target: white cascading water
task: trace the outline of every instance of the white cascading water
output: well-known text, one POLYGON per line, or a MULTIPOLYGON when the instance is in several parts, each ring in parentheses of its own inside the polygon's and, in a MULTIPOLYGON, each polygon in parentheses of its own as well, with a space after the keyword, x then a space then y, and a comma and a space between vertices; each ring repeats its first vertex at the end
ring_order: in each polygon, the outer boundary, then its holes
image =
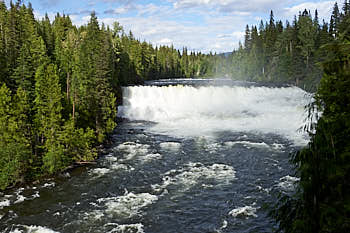
POLYGON ((142 86, 126 87, 123 89, 124 99, 124 105, 119 108, 119 116, 133 120, 138 120, 151 121, 157 123, 149 129, 151 132, 170 135, 177 137, 206 136, 214 136, 216 132, 224 131, 278 134, 287 138, 297 145, 304 145, 307 141, 307 135, 299 130, 305 123, 305 111, 304 107, 310 100, 310 95, 297 87, 288 87, 284 88, 225 86, 221 87, 209 86, 198 87, 177 85, 178 86, 142 86))
POLYGON ((238 83, 232 82, 225 86, 218 86, 210 80, 185 80, 160 80, 158 84, 167 86, 138 86, 124 88, 124 105, 119 108, 119 116, 131 119, 120 123, 113 137, 113 143, 92 167, 72 173, 69 179, 54 179, 37 183, 22 188, 0 192, 0 232, 20 233, 33 232, 43 233, 74 232, 172 232, 271 232, 277 227, 268 214, 269 210, 263 206, 275 206, 278 194, 282 193, 293 194, 300 179, 294 176, 295 171, 289 162, 290 154, 308 141, 307 134, 297 130, 303 125, 306 117, 304 107, 311 99, 309 94, 296 87, 277 88, 261 87, 243 87, 238 83), (203 86, 178 85, 176 82, 203 86))

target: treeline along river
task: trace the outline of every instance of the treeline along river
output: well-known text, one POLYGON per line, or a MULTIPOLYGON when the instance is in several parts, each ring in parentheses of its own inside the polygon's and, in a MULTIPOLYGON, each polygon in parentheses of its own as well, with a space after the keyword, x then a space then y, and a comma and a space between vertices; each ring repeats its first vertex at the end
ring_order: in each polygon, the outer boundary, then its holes
POLYGON ((289 162, 290 154, 307 144, 308 138, 300 129, 305 123, 305 112, 304 107, 310 100, 310 95, 297 87, 271 87, 226 80, 163 80, 151 82, 143 86, 123 87, 123 105, 118 108, 118 116, 123 119, 118 125, 112 138, 113 143, 98 160, 96 165, 76 169, 66 173, 59 177, 21 188, 0 193, 0 231, 5 232, 128 232, 164 233, 169 232, 270 232, 277 227, 268 214, 277 199, 278 193, 294 191, 294 183, 298 180, 289 162))

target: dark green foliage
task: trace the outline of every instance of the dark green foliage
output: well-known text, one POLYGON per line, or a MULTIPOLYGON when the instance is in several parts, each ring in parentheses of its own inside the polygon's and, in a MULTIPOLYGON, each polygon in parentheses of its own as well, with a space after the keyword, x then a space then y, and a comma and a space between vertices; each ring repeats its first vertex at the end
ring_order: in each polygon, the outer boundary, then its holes
MULTIPOLYGON (((350 226, 350 106, 350 42, 346 31, 339 30, 336 39, 322 47, 326 55, 322 65, 324 73, 318 89, 315 95, 315 101, 309 106, 309 117, 318 119, 317 123, 311 123, 308 128, 311 139, 307 147, 299 152, 293 159, 300 176, 299 190, 294 196, 282 198, 275 216, 284 232, 350 232, 350 226), (322 116, 316 116, 322 111, 322 116)), ((339 26, 343 23, 340 19, 339 26)))
POLYGON ((84 163, 97 158, 96 144, 103 142, 116 126, 117 97, 121 96, 120 85, 138 84, 150 79, 201 76, 210 73, 210 59, 214 57, 188 51, 185 47, 183 53, 172 47, 161 46, 155 48, 149 43, 136 40, 131 32, 127 35, 119 24, 115 23, 113 30, 99 24, 94 12, 88 24, 79 28, 73 25, 69 16, 57 14, 52 24, 47 15, 41 20, 35 20, 31 5, 23 5, 18 1, 7 9, 4 2, 0 0, 0 168, 0 189, 28 180, 36 179, 43 175, 61 172, 73 163, 84 163))
POLYGON ((350 24, 349 3, 345 0, 344 7, 344 12, 340 12, 337 4, 335 3, 330 24, 323 22, 320 26, 317 9, 313 18, 307 9, 294 18, 292 23, 287 22, 283 25, 281 21, 276 21, 271 10, 269 22, 260 22, 259 29, 255 26, 249 27, 247 24, 245 32, 244 44, 239 46, 233 53, 228 56, 218 56, 212 57, 208 54, 211 69, 206 73, 215 76, 228 76, 234 79, 241 80, 276 83, 287 83, 295 85, 311 91, 316 91, 317 87, 322 76, 323 70, 321 64, 326 56, 325 51, 322 46, 335 40, 342 33, 350 37, 350 24))
POLYGON ((27 115, 29 106, 27 96, 23 90, 19 88, 16 94, 12 96, 10 91, 4 83, 0 89, 0 189, 3 189, 12 184, 23 179, 31 155, 31 151, 29 138, 30 134, 30 129, 28 123, 27 115))
POLYGON ((36 110, 35 121, 36 131, 39 138, 39 145, 43 152, 43 160, 44 170, 50 173, 60 170, 65 167, 65 161, 63 161, 62 151, 62 147, 57 139, 62 123, 62 118, 61 113, 62 109, 61 98, 62 100, 61 90, 57 73, 57 67, 52 64, 47 65, 45 64, 38 68, 35 77, 35 112, 36 110))
POLYGON ((5 82, 7 78, 8 71, 6 55, 7 55, 6 46, 6 40, 7 38, 5 37, 6 33, 6 27, 7 29, 6 21, 8 12, 7 11, 5 3, 2 1, 0 1, 0 82, 5 82))
POLYGON ((338 36, 340 20, 341 20, 341 16, 339 10, 339 8, 337 2, 335 2, 332 13, 330 23, 330 33, 333 37, 337 37, 338 36))
POLYGON ((81 128, 77 129, 72 120, 65 123, 59 136, 59 140, 63 145, 63 154, 67 157, 69 162, 78 162, 90 161, 94 160, 97 156, 96 149, 92 148, 92 146, 96 139, 95 134, 93 130, 88 128, 84 130, 81 128))

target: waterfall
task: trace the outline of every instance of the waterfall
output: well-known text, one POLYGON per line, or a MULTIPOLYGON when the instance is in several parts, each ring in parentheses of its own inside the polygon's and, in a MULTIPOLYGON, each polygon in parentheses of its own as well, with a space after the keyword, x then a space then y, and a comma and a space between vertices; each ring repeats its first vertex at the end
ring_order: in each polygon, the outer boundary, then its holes
POLYGON ((157 133, 173 134, 175 136, 185 137, 207 135, 213 135, 217 132, 226 131, 247 132, 269 134, 277 134, 283 136, 297 144, 305 144, 307 140, 307 136, 302 132, 298 131, 305 123, 305 112, 304 107, 310 100, 310 95, 299 88, 295 87, 289 87, 275 88, 266 87, 218 86, 202 86, 200 87, 177 85, 171 86, 136 86, 123 88, 123 96, 124 105, 119 108, 119 116, 133 120, 137 120, 148 121, 157 123, 150 129, 157 133))

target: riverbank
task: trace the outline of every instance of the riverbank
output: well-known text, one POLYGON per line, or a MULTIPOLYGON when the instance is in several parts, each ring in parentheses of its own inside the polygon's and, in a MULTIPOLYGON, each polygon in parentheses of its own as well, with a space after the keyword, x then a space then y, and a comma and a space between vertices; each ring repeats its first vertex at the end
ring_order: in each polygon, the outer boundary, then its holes
MULTIPOLYGON (((167 233, 188 232, 196 233, 221 231, 236 232, 255 231, 272 231, 278 227, 268 215, 267 204, 272 206, 275 201, 274 195, 281 192, 292 192, 296 179, 293 175, 294 171, 288 161, 289 154, 298 149, 303 141, 303 135, 293 134, 296 127, 289 124, 290 128, 286 129, 283 122, 302 122, 303 102, 307 100, 302 90, 294 87, 277 88, 246 86, 184 85, 185 80, 178 86, 159 86, 153 85, 128 87, 133 94, 124 96, 126 100, 121 113, 126 120, 119 123, 113 135, 113 144, 105 150, 105 154, 96 160, 97 164, 72 170, 69 177, 58 178, 6 194, 9 205, 0 210, 0 224, 0 231, 6 228, 26 232, 30 229, 45 229, 57 232, 122 232, 126 230, 132 232, 163 232, 167 233), (274 128, 263 125, 272 123, 274 128), (253 124, 254 122, 264 122, 264 124, 253 124), (141 95, 146 97, 140 102, 141 95), (287 110, 290 114, 282 115, 287 110), (144 111, 139 106, 149 111, 144 111)), ((198 83, 202 80, 191 80, 198 83)))

